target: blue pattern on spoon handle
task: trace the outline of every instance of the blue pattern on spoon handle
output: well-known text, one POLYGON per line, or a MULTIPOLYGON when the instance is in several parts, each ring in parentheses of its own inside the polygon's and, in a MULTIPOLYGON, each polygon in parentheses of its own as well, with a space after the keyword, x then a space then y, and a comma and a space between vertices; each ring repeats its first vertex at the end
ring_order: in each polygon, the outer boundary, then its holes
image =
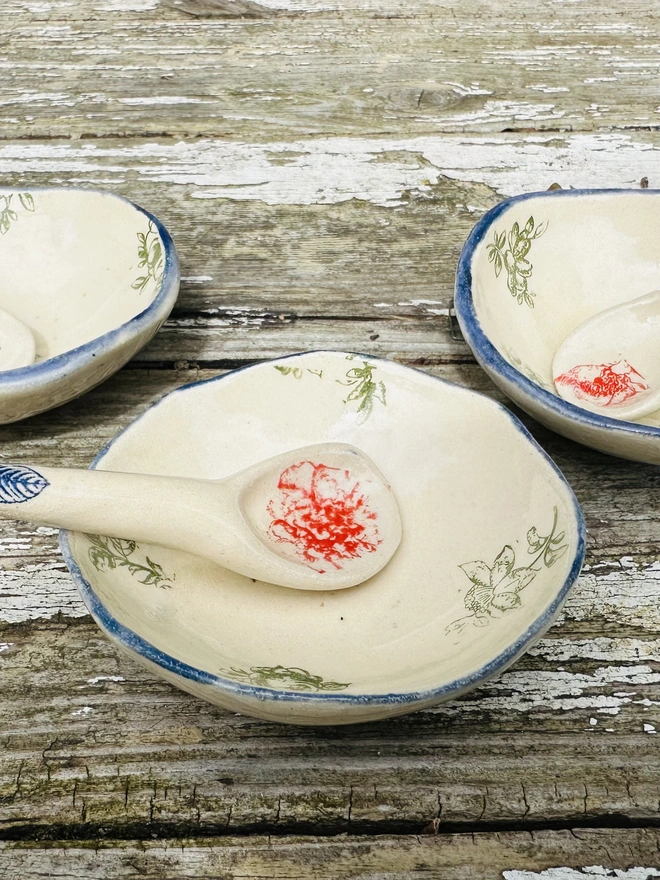
POLYGON ((39 495, 49 484, 48 480, 32 468, 20 466, 0 466, 0 503, 8 504, 25 502, 39 495))

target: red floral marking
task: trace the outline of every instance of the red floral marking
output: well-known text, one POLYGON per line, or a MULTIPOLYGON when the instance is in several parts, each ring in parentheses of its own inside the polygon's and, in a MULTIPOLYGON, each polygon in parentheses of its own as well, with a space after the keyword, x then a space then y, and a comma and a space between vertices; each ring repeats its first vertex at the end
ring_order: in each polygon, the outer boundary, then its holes
POLYGON ((326 571, 323 561, 340 570, 346 560, 360 557, 375 550, 381 542, 376 524, 377 515, 369 509, 368 498, 361 492, 359 482, 352 478, 350 471, 304 461, 288 467, 280 476, 278 483, 279 496, 269 502, 267 509, 273 520, 269 527, 269 536, 279 543, 287 544, 299 558, 320 572, 326 571))
POLYGON ((623 359, 615 363, 596 365, 578 365, 565 373, 555 378, 555 383, 572 387, 576 396, 580 399, 595 401, 604 406, 615 405, 623 403, 636 395, 650 389, 643 376, 623 359))

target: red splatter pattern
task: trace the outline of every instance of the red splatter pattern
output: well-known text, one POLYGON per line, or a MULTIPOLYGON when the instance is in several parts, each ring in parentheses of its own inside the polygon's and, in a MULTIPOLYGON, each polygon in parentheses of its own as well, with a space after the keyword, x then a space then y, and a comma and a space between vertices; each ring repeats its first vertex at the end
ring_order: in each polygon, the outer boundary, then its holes
POLYGON ((603 406, 617 405, 625 402, 636 395, 649 389, 644 377, 624 359, 615 363, 596 365, 579 365, 555 378, 555 383, 572 387, 576 396, 580 399, 596 402, 603 406))
POLYGON ((359 482, 346 470, 308 461, 302 461, 287 468, 280 476, 278 483, 279 496, 268 503, 267 510, 273 519, 269 527, 269 536, 279 543, 288 545, 298 558, 321 573, 326 572, 328 564, 339 570, 347 560, 357 558, 376 550, 380 543, 376 522, 377 516, 369 507, 368 498, 362 493, 359 482))

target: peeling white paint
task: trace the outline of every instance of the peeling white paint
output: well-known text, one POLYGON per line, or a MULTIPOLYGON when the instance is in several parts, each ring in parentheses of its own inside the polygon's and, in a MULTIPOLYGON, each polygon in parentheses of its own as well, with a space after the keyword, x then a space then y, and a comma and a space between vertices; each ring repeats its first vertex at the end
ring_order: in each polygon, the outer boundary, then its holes
POLYGON ((88 613, 78 593, 64 562, 55 562, 28 565, 22 570, 0 570, 0 621, 14 623, 41 618, 49 618, 60 613, 66 617, 81 617, 88 613))
POLYGON ((84 717, 94 712, 94 708, 88 706, 84 706, 78 710, 71 712, 72 717, 80 716, 84 717))
POLYGON ((149 96, 147 97, 140 97, 122 98, 118 99, 119 103, 130 105, 165 105, 188 104, 196 104, 213 103, 212 101, 194 97, 176 96, 149 96))
POLYGON ((543 84, 539 84, 535 85, 527 86, 528 89, 545 93, 553 93, 570 92, 569 88, 565 87, 553 87, 543 84))
POLYGON ((596 619, 611 619, 622 625, 632 626, 653 632, 660 631, 660 605, 657 598, 660 590, 660 564, 656 563, 643 568, 635 563, 630 557, 624 557, 616 564, 612 563, 583 570, 577 584, 566 605, 560 620, 592 621, 596 619), (608 574, 596 574, 603 569, 610 570, 608 574))
POLYGON ((595 878, 610 878, 610 880, 649 880, 654 877, 660 877, 660 871, 654 868, 635 867, 627 870, 621 870, 596 866, 589 866, 582 868, 558 867, 548 869, 540 872, 530 871, 505 870, 502 875, 505 880, 595 880, 595 878))
MULTIPOLYGON (((258 4, 270 9, 277 10, 296 12, 315 11, 313 12, 330 11, 337 9, 337 5, 328 3, 323 0, 257 0, 258 4)), ((364 0, 366 6, 369 7, 370 3, 364 0)))
POLYGON ((131 173, 159 182, 189 187, 191 197, 209 199, 259 200, 269 204, 332 204, 355 198, 391 208, 403 203, 404 193, 428 194, 443 176, 459 181, 483 184, 503 196, 547 188, 556 179, 565 187, 635 186, 657 166, 660 177, 660 148, 641 135, 601 133, 560 136, 533 135, 507 138, 467 137, 440 135, 406 139, 324 138, 263 144, 209 140, 171 144, 132 144, 119 148, 90 143, 11 143, 0 147, 0 174, 84 174, 88 184, 131 173), (283 153, 289 161, 278 161, 283 153))
POLYGON ((0 643, 0 653, 1 653, 9 649, 13 644, 14 643, 0 643))
POLYGON ((590 674, 540 670, 528 671, 513 669, 494 681, 483 686, 489 691, 495 691, 494 695, 484 695, 478 700, 442 705, 428 711, 451 715, 476 711, 500 711, 525 713, 538 709, 568 711, 592 711, 597 714, 617 715, 623 707, 633 702, 632 697, 619 697, 602 692, 613 684, 620 683, 638 686, 660 683, 660 672, 655 672, 650 666, 600 667, 590 674))
POLYGON ((83 688, 89 685, 95 685, 103 681, 118 682, 122 682, 126 680, 123 676, 115 675, 102 675, 94 677, 87 680, 86 684, 78 687, 83 688))
POLYGON ((448 316, 453 313, 449 308, 445 307, 437 308, 432 308, 433 305, 440 305, 440 301, 417 299, 399 302, 396 304, 400 307, 412 307, 417 308, 426 314, 448 316))
MULTIPOLYGON (((624 663, 647 662, 660 662, 660 639, 645 640, 628 638, 597 637, 592 639, 543 638, 528 652, 534 656, 541 656, 549 662, 565 662, 571 660, 595 660, 624 663)), ((618 692, 617 696, 631 696, 626 692, 618 692)))
POLYGON ((643 729, 645 733, 652 734, 656 734, 656 729, 654 725, 645 723, 643 725, 643 729))
POLYGON ((11 99, 0 100, 0 106, 17 104, 23 104, 44 103, 55 106, 74 107, 76 102, 73 97, 64 93, 54 93, 32 91, 28 91, 20 95, 13 95, 11 99))
POLYGON ((51 11, 53 7, 53 4, 48 2, 27 2, 25 5, 25 9, 31 14, 36 15, 43 14, 51 11))
POLYGON ((187 283, 194 284, 203 284, 209 282, 213 280, 213 276, 204 275, 199 276, 181 276, 180 280, 187 283))
POLYGON ((105 0, 105 2, 98 3, 93 7, 96 11, 103 12, 125 12, 134 11, 141 12, 155 9, 158 5, 158 0, 105 0))

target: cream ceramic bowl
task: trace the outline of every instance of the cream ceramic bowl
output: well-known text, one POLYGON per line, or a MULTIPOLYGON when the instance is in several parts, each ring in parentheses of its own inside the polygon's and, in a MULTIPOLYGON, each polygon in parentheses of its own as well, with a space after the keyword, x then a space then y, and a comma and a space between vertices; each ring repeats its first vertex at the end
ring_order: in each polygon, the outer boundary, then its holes
POLYGON ((68 189, 5 190, 0 190, 0 308, 30 327, 36 342, 36 361, 32 365, 0 372, 0 423, 12 422, 52 408, 74 398, 106 379, 148 342, 166 318, 176 301, 179 281, 177 256, 170 236, 155 217, 123 198, 105 192, 68 189))
POLYGON ((514 402, 548 427, 576 441, 617 456, 656 464, 660 463, 660 410, 635 422, 619 420, 584 409, 557 396, 551 370, 554 354, 566 336, 585 320, 604 310, 660 288, 660 190, 571 190, 528 194, 507 200, 488 212, 475 226, 461 254, 456 280, 455 309, 464 336, 483 368, 514 402))
POLYGON ((333 592, 307 592, 256 582, 183 552, 63 531, 62 551, 92 615, 111 638, 155 673, 198 696, 237 712, 299 724, 339 724, 382 718, 418 709, 462 693, 507 667, 552 623, 578 574, 584 554, 584 527, 580 509, 563 476, 513 415, 488 398, 389 361, 336 352, 315 352, 264 363, 174 391, 145 413, 107 447, 94 464, 99 468, 220 479, 263 459, 313 443, 341 440, 362 448, 391 483, 403 518, 403 541, 382 572, 357 587, 333 592))

